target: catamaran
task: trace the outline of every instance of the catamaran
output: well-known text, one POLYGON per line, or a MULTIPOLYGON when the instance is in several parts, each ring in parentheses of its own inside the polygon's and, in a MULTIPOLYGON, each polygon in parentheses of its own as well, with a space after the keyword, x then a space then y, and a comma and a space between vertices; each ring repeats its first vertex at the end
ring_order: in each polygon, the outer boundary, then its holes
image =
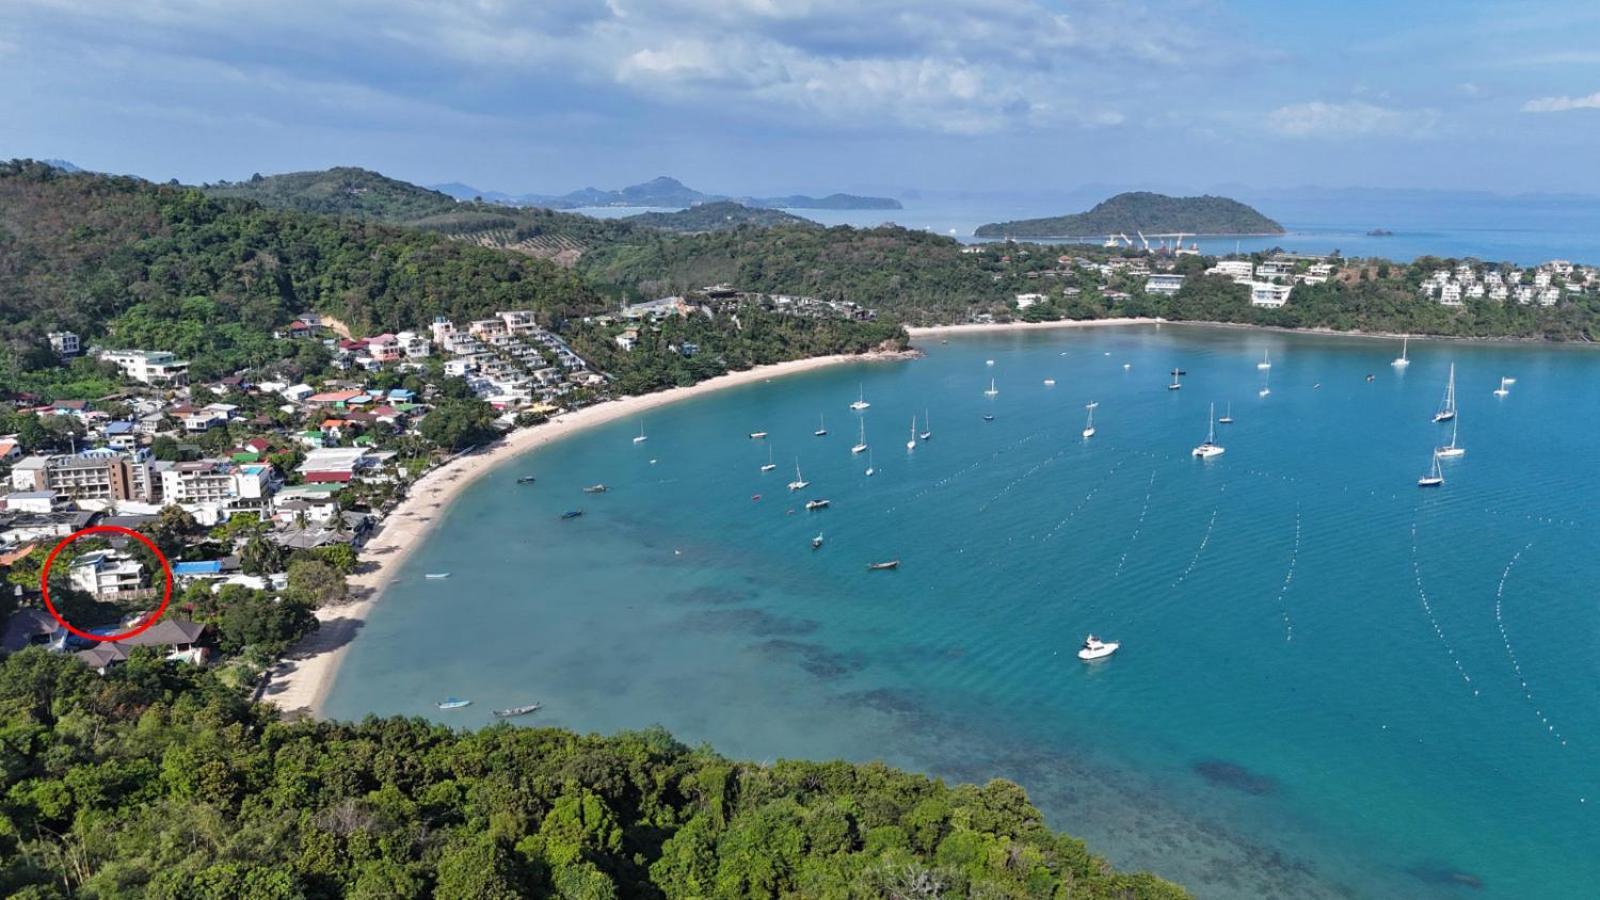
POLYGON ((1455 394, 1455 367, 1452 362, 1446 389, 1441 407, 1432 420, 1437 423, 1451 420, 1455 418, 1457 414, 1455 394))
POLYGON ((1087 418, 1086 425, 1082 431, 1082 437, 1086 439, 1094 435, 1096 430, 1093 424, 1093 412, 1099 403, 1091 401, 1086 407, 1087 411, 1087 418))
POLYGON ((1515 380, 1502 377, 1498 388, 1493 392, 1496 397, 1506 397, 1509 392, 1508 385, 1515 380))
POLYGON ((924 427, 918 436, 920 440, 928 440, 932 438, 931 423, 931 418, 927 409, 925 407, 924 420, 924 427))
POLYGON ((851 448, 851 454, 857 454, 864 452, 868 449, 868 445, 865 439, 864 428, 864 417, 858 421, 859 429, 858 443, 851 448))
POLYGON ((917 437, 916 418, 913 414, 910 425, 909 437, 905 447, 909 451, 915 451, 917 444, 917 437))
POLYGON ((856 411, 860 411, 869 408, 871 404, 864 400, 864 387, 858 388, 858 400, 850 404, 849 408, 856 411))
POLYGON ((1180 376, 1182 373, 1180 369, 1174 368, 1171 373, 1173 379, 1168 386, 1168 390, 1181 390, 1180 376))
POLYGON ((1215 426, 1214 403, 1211 403, 1208 414, 1208 431, 1207 440, 1193 449, 1192 455, 1198 458, 1207 459, 1221 455, 1226 449, 1215 443, 1215 426))
POLYGON ((1257 370, 1269 370, 1271 366, 1269 350, 1264 350, 1263 360, 1257 364, 1257 370))
POLYGON ((1396 368, 1404 368, 1410 365, 1408 357, 1408 336, 1403 336, 1402 355, 1391 362, 1391 365, 1396 368))
POLYGON ((768 463, 761 466, 760 471, 764 473, 775 469, 776 467, 775 463, 773 460, 773 450, 769 445, 769 459, 768 463))
POLYGON ((1464 455, 1465 449, 1457 445, 1457 435, 1459 420, 1452 421, 1452 436, 1449 444, 1443 447, 1437 448, 1436 454, 1440 459, 1456 458, 1464 455))
POLYGON ((1218 424, 1231 424, 1235 421, 1231 415, 1231 400, 1226 407, 1224 416, 1217 419, 1218 424))
POLYGON ((1091 633, 1086 638, 1077 655, 1081 660, 1090 661, 1108 657, 1115 653, 1120 646, 1120 642, 1103 642, 1091 633))
POLYGON ((819 437, 828 435, 828 432, 825 423, 825 416, 819 414, 819 428, 814 431, 814 435, 819 437))
POLYGON ((1418 479, 1418 487, 1435 487, 1442 486, 1444 482, 1440 465, 1438 452, 1436 450, 1432 457, 1431 469, 1428 473, 1418 479))
POLYGON ((796 471, 795 480, 788 484, 788 488, 791 492, 801 490, 809 486, 810 483, 803 478, 797 458, 796 461, 796 471))
POLYGON ((997 395, 998 391, 996 387, 994 378, 991 378, 991 386, 984 392, 986 396, 992 397, 997 395))
POLYGON ((644 423, 641 420, 640 427, 640 433, 633 438, 633 443, 638 444, 646 441, 647 437, 645 431, 644 423))

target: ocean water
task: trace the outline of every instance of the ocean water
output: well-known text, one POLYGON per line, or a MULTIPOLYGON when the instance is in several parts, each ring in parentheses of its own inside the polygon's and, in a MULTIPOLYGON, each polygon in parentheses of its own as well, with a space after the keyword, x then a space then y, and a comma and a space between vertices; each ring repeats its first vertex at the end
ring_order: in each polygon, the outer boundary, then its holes
POLYGON ((1582 349, 1411 342, 1409 370, 1392 370, 1393 342, 1173 325, 971 335, 925 342, 925 359, 841 366, 692 399, 649 414, 647 443, 632 444, 639 422, 619 421, 537 451, 470 487, 408 562, 350 652, 326 707, 332 717, 406 713, 473 728, 492 722, 491 709, 538 700, 547 706, 525 722, 604 732, 658 724, 735 757, 877 759, 958 780, 1017 779, 1051 821, 1123 867, 1153 869, 1205 897, 1560 897, 1592 895, 1600 870, 1600 611, 1596 602, 1596 354, 1582 349), (1448 429, 1430 421, 1456 363, 1463 458, 1446 462, 1442 489, 1415 486, 1448 429), (1206 436, 1210 402, 1237 420, 1217 430, 1226 455, 1202 463, 1188 452, 1206 436), (1123 642, 1114 658, 1087 666, 1074 653, 1087 631, 1123 642), (928 410, 934 437, 906 452, 910 418, 928 410), (848 451, 863 418, 877 473, 848 451), (1097 400, 1095 437, 1081 439, 1087 401, 1097 400), (446 694, 475 700, 462 712, 435 710, 446 694), (788 492, 797 457, 811 488, 788 492), (872 405, 860 418, 846 407, 862 390, 872 405), (1181 391, 1165 389, 1172 367, 1188 371, 1181 391), (1490 393, 1504 374, 1518 379, 1503 400, 1490 393), (867 563, 894 558, 900 570, 869 573, 867 563), (831 509, 805 513, 806 498, 830 498, 831 509), (604 496, 580 492, 598 480, 613 486, 604 496))

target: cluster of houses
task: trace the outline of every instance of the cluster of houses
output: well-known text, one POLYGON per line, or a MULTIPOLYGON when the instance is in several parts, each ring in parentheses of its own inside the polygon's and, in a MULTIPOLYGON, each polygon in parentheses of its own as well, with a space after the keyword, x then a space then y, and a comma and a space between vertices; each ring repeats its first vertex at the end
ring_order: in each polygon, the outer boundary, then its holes
MULTIPOLYGON (((754 308, 777 314, 816 319, 843 319, 853 321, 871 321, 877 316, 874 311, 850 301, 829 300, 807 296, 743 291, 726 284, 706 286, 687 295, 677 295, 624 305, 617 314, 589 317, 586 321, 619 328, 613 339, 622 350, 632 352, 638 345, 641 331, 672 317, 686 318, 693 315, 703 315, 710 318, 728 314, 736 319, 740 310, 754 308)), ((690 341, 669 348, 683 356, 694 356, 700 348, 690 341)))
POLYGON ((605 376, 593 370, 561 337, 539 326, 530 311, 503 311, 490 318, 469 322, 464 330, 445 317, 437 318, 430 327, 431 341, 445 358, 444 374, 464 378, 475 395, 505 412, 530 407, 535 411, 549 411, 561 399, 580 387, 601 387, 607 383, 605 376))
POLYGON ((1484 299, 1502 303, 1513 301, 1521 305, 1555 306, 1566 296, 1586 293, 1600 287, 1600 269, 1578 266, 1564 260, 1552 260, 1531 269, 1461 261, 1452 269, 1438 269, 1421 284, 1420 295, 1448 307, 1461 307, 1469 300, 1484 299))

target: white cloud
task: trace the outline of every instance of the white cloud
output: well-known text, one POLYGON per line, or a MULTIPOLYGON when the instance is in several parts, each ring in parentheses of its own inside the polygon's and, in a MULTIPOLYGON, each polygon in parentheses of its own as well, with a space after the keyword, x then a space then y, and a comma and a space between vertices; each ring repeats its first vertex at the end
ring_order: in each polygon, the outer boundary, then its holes
POLYGON ((1555 96, 1528 100, 1522 107, 1522 112, 1539 113, 1562 112, 1585 109, 1600 109, 1600 91, 1586 96, 1555 96))
POLYGON ((1431 110, 1405 110, 1380 106, 1363 101, 1337 102, 1312 101, 1279 107, 1268 115, 1267 124, 1271 130, 1283 136, 1299 138, 1337 138, 1382 135, 1423 137, 1432 131, 1438 120, 1438 114, 1431 110))

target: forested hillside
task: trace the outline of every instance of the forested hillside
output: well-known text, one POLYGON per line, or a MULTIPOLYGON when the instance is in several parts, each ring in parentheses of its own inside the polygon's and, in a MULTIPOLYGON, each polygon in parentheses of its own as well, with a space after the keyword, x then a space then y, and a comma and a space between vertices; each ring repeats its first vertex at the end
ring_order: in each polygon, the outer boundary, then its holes
POLYGON ((521 897, 604 898, 1058 898, 1179 898, 1183 891, 1148 874, 1118 874, 1075 839, 1050 831, 1017 785, 1001 781, 955 787, 877 765, 788 762, 754 766, 685 747, 660 730, 585 737, 554 729, 498 727, 463 733, 417 719, 369 719, 360 724, 281 722, 265 707, 250 705, 206 670, 163 663, 146 651, 102 678, 71 658, 32 649, 0 660, 0 894, 34 900, 72 896, 265 900, 317 898, 504 900, 521 897))

